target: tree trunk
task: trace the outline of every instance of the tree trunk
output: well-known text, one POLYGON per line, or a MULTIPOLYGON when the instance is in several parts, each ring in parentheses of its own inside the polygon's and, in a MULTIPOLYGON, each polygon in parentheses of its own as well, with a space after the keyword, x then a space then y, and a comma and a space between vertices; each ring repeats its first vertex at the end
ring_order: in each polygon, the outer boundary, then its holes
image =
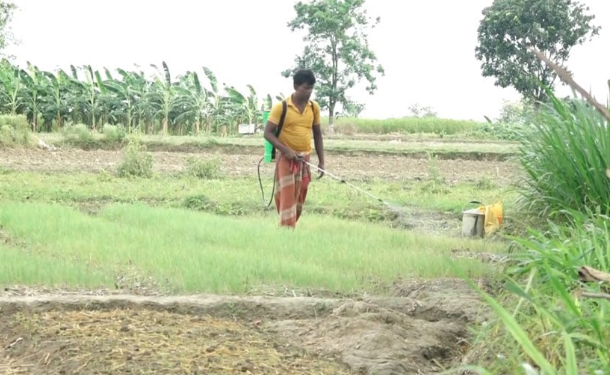
POLYGON ((334 133, 334 124, 335 116, 334 114, 335 104, 330 104, 329 107, 329 131, 332 133, 334 133))
POLYGON ((168 116, 166 115, 163 120, 162 129, 164 135, 167 135, 168 133, 168 116))

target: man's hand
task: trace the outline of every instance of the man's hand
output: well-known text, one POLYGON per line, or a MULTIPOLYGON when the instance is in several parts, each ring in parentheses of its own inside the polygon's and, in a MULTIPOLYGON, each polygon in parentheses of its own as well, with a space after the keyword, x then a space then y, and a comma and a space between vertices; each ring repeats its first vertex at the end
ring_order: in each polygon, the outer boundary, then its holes
POLYGON ((287 147, 284 153, 284 155, 288 160, 292 160, 297 161, 299 157, 296 152, 291 149, 287 147))
POLYGON ((322 178, 324 175, 324 169, 325 171, 324 163, 320 162, 319 164, 318 162, 319 174, 318 179, 322 178))

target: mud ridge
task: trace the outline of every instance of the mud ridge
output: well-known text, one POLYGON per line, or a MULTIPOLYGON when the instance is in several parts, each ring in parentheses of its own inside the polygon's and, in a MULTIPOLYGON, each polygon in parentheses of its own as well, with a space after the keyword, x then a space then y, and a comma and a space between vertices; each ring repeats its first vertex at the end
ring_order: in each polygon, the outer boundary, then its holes
POLYGON ((458 285, 445 284, 397 290, 397 295, 392 297, 369 296, 355 299, 296 297, 275 297, 200 295, 154 297, 150 296, 118 295, 99 296, 91 295, 66 295, 0 296, 0 316, 5 322, 18 315, 46 315, 60 312, 61 316, 82 312, 89 314, 93 311, 101 314, 122 311, 126 314, 137 314, 143 310, 179 316, 209 316, 242 324, 258 334, 269 335, 284 345, 300 348, 316 358, 334 358, 355 374, 397 375, 402 374, 435 374, 458 364, 467 349, 467 327, 479 318, 481 302, 472 291, 458 285), (401 296, 405 292, 409 297, 401 296))

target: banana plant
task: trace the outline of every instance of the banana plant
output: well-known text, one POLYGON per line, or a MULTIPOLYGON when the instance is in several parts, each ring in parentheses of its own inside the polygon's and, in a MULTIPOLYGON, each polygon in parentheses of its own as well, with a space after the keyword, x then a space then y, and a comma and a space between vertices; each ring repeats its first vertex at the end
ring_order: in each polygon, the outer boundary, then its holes
POLYGON ((122 69, 117 69, 118 73, 122 76, 122 80, 115 79, 108 71, 107 74, 108 79, 104 83, 104 85, 109 92, 114 94, 117 104, 116 108, 112 111, 114 116, 123 120, 123 124, 129 132, 135 124, 136 110, 136 102, 142 95, 141 90, 143 89, 143 85, 139 82, 136 74, 130 73, 122 69))
POLYGON ((246 122, 250 124, 254 123, 259 118, 261 114, 257 97, 257 93, 251 85, 246 85, 249 90, 249 95, 247 96, 243 94, 233 87, 228 87, 226 90, 229 96, 230 100, 228 104, 231 108, 236 120, 246 122))
POLYGON ((47 84, 45 77, 39 69, 28 61, 27 64, 27 71, 23 70, 21 75, 25 84, 21 92, 25 108, 24 113, 28 118, 32 125, 32 132, 38 132, 38 117, 41 112, 42 100, 46 95, 45 88, 47 84))
POLYGON ((221 104, 222 98, 218 86, 218 82, 217 78, 211 69, 204 66, 202 68, 209 84, 210 84, 210 89, 207 90, 208 95, 209 111, 206 118, 206 132, 210 133, 215 121, 215 127, 217 134, 220 126, 219 123, 220 120, 216 121, 213 119, 220 119, 223 115, 222 102, 221 104))
POLYGON ((70 95, 70 88, 71 79, 64 70, 59 70, 56 76, 50 72, 42 72, 47 78, 48 87, 44 89, 49 93, 42 101, 43 116, 47 122, 53 120, 55 121, 55 126, 58 128, 62 128, 67 117, 73 108, 71 104, 72 99, 70 95))
POLYGON ((0 69, 0 82, 2 83, 2 87, 0 90, 0 102, 2 105, 3 109, 12 115, 18 114, 18 111, 23 104, 23 102, 21 94, 24 87, 21 71, 10 65, 7 60, 3 60, 0 69))
POLYGON ((197 72, 188 72, 182 79, 179 86, 175 87, 178 95, 175 103, 177 108, 179 108, 179 113, 176 118, 176 122, 191 122, 194 128, 194 133, 199 135, 201 126, 209 115, 211 108, 211 104, 208 96, 208 92, 201 84, 197 72))
MULTIPOLYGON (((214 73, 204 65, 203 72, 190 72, 183 76, 172 77, 166 62, 156 69, 156 73, 150 80, 139 67, 132 71, 117 69, 118 74, 115 78, 106 67, 97 71, 88 65, 78 69, 71 65, 68 71, 43 72, 30 63, 23 69, 3 59, 0 69, 0 113, 25 114, 34 131, 49 131, 55 128, 62 128, 66 122, 83 123, 95 129, 104 124, 123 124, 130 130, 137 127, 150 134, 158 124, 164 133, 182 133, 185 129, 198 134, 203 128, 207 133, 233 131, 240 122, 259 123, 262 112, 270 109, 273 104, 272 95, 259 99, 253 87, 247 84, 247 92, 224 85, 220 86, 214 73), (44 121, 41 127, 39 123, 41 117, 44 121)), ((284 99, 282 94, 278 99, 284 99)))
POLYGON ((169 69, 166 63, 162 61, 162 71, 155 65, 151 63, 151 67, 155 68, 157 72, 154 77, 154 83, 152 91, 150 92, 151 98, 157 110, 155 117, 162 116, 162 131, 165 135, 169 133, 170 114, 175 104, 176 94, 174 85, 172 82, 169 69))
POLYGON ((82 107, 83 115, 88 115, 90 122, 89 124, 92 130, 97 130, 97 124, 96 117, 102 110, 100 103, 100 99, 101 91, 103 86, 98 71, 94 71, 90 65, 87 65, 80 68, 85 72, 86 82, 81 82, 74 79, 74 84, 82 95, 82 107))

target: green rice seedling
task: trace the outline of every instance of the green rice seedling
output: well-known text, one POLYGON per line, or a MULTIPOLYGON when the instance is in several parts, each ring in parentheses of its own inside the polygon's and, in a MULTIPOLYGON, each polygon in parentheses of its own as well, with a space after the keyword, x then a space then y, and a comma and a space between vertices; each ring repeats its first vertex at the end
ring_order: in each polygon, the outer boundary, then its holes
MULTIPOLYGON (((392 282, 404 277, 436 278, 453 276, 454 272, 445 260, 451 256, 452 249, 466 249, 473 252, 502 252, 503 244, 396 230, 381 226, 312 215, 294 232, 277 228, 276 220, 262 220, 258 217, 228 217, 177 209, 153 207, 142 204, 115 204, 106 206, 93 215, 56 204, 1 202, 0 219, 5 235, 21 245, 0 264, 0 283, 63 284, 85 287, 112 285, 117 270, 129 263, 142 275, 160 281, 165 281, 176 292, 244 293, 261 286, 281 288, 285 286, 298 289, 313 288, 344 293, 387 293, 392 282), (46 269, 39 266, 47 259, 55 259, 46 269), (18 250, 23 252, 23 261, 18 261, 18 250)), ((475 259, 453 258, 449 264, 474 277, 492 277, 495 272, 493 265, 485 264, 475 259)))

